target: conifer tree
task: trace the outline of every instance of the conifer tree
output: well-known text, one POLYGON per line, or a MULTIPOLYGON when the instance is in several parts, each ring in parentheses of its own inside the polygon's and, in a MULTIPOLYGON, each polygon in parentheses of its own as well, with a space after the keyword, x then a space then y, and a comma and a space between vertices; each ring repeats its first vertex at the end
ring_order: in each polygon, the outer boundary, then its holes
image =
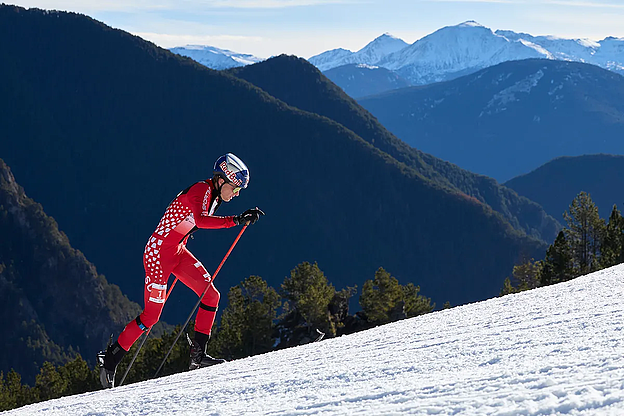
POLYGON ((21 375, 12 369, 6 376, 6 380, 2 377, 2 373, 0 373, 0 411, 7 410, 33 403, 39 401, 39 398, 35 389, 30 388, 28 385, 22 385, 21 380, 21 375))
POLYGON ((530 290, 540 286, 543 263, 540 261, 535 261, 534 259, 530 259, 521 264, 514 266, 512 274, 512 280, 516 282, 516 287, 519 291, 530 290))
POLYGON ((575 277, 574 271, 572 253, 566 237, 565 233, 562 229, 559 233, 553 244, 548 248, 541 273, 541 285, 545 286, 569 280, 575 277))
POLYGON ((251 276, 240 284, 231 288, 228 294, 228 306, 224 311, 221 320, 221 325, 216 337, 215 342, 223 355, 233 359, 263 353, 271 350, 275 340, 272 335, 274 322, 279 307, 281 303, 276 290, 268 286, 267 282, 258 276, 251 276))
POLYGON ((605 225, 604 220, 599 217, 598 209, 591 199, 590 195, 585 192, 581 192, 572 202, 568 211, 564 213, 564 217, 567 223, 566 237, 571 248, 577 275, 582 275, 600 268, 599 260, 600 248, 600 243, 605 231, 605 225))
POLYGON ((503 289, 501 291, 500 296, 504 296, 510 294, 517 293, 520 291, 517 289, 512 285, 510 277, 506 277, 504 283, 503 289))
POLYGON ((419 295, 420 287, 416 286, 412 283, 409 283, 402 287, 405 305, 405 312, 408 318, 428 313, 434 310, 435 305, 432 305, 430 298, 419 295))
POLYGON ((410 283, 404 286, 399 283, 397 279, 381 267, 376 272, 373 280, 369 280, 364 283, 360 300, 360 304, 370 323, 377 325, 402 319, 412 317, 431 312, 435 308, 431 304, 430 299, 419 295, 420 287, 410 283))
POLYGON ((40 396, 44 400, 52 399, 61 397, 67 394, 68 386, 68 380, 61 376, 61 375, 52 363, 45 361, 39 373, 36 377, 35 386, 39 391, 40 396))
POLYGON ((607 226, 601 250, 601 262, 604 267, 609 267, 624 262, 624 219, 621 214, 616 205, 614 205, 607 226))
POLYGON ((374 324, 382 324, 392 321, 391 315, 399 319, 406 317, 404 310, 405 304, 403 300, 404 296, 403 291, 397 279, 384 269, 380 267, 376 272, 373 280, 368 280, 364 283, 360 300, 360 306, 370 322, 374 324))
POLYGON ((309 326, 322 331, 331 336, 336 335, 336 327, 331 323, 329 307, 336 292, 333 285, 328 283, 326 276, 319 268, 317 263, 311 264, 308 262, 303 262, 291 271, 291 275, 285 279, 281 286, 283 298, 290 302, 290 306, 297 310, 305 320, 309 326))

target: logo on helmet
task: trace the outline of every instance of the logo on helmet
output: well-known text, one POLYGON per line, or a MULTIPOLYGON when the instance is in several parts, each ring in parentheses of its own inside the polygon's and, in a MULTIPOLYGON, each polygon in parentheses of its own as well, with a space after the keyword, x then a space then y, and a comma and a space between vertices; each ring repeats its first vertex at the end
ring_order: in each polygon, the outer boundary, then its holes
POLYGON ((242 180, 237 177, 237 173, 232 171, 228 169, 227 163, 224 161, 219 165, 222 170, 230 181, 239 186, 242 185, 242 180))

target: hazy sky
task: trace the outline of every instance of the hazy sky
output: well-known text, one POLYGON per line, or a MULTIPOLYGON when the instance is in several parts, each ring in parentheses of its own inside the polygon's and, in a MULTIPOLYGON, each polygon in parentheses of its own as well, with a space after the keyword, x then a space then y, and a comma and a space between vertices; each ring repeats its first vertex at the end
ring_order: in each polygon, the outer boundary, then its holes
POLYGON ((387 32, 410 43, 442 27, 458 24, 468 20, 474 20, 494 30, 505 29, 533 34, 600 40, 608 36, 624 37, 624 0, 111 0, 19 0, 18 6, 72 11, 86 14, 109 25, 135 34, 166 48, 191 44, 209 45, 255 55, 263 58, 284 53, 308 58, 326 50, 340 47, 356 51, 378 36, 387 32))

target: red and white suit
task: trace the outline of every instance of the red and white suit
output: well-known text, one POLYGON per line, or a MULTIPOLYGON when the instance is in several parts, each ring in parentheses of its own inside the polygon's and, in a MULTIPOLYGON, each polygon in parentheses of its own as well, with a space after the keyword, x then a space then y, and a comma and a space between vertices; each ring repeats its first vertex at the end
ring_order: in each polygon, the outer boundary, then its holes
POLYGON ((196 183, 180 193, 169 205, 157 227, 147 242, 144 253, 145 283, 144 298, 145 308, 139 316, 128 324, 118 338, 119 345, 127 351, 146 329, 151 327, 159 320, 165 301, 167 290, 167 281, 171 273, 195 292, 199 296, 209 284, 210 285, 200 304, 196 319, 195 330, 209 335, 214 321, 220 297, 219 293, 212 283, 210 274, 185 246, 192 232, 199 228, 214 229, 232 227, 236 225, 231 217, 218 217, 213 215, 221 202, 211 180, 196 183))

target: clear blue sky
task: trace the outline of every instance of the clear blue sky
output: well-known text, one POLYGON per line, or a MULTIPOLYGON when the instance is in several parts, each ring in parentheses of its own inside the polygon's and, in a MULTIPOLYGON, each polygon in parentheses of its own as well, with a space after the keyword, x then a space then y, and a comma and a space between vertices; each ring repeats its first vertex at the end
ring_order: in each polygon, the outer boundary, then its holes
POLYGON ((72 11, 86 14, 109 25, 135 34, 166 48, 191 44, 210 45, 263 57, 286 53, 308 58, 326 50, 340 47, 356 51, 381 34, 387 32, 410 43, 442 27, 474 20, 491 29, 505 29, 537 35, 552 35, 570 38, 585 38, 600 40, 608 36, 624 37, 624 0, 189 0, 19 0, 18 6, 72 11))

